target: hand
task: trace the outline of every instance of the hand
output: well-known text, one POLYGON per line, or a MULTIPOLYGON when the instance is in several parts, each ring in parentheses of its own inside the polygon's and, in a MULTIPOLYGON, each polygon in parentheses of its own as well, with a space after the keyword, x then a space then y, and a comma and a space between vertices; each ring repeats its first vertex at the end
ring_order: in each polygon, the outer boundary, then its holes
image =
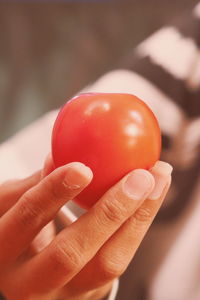
POLYGON ((53 235, 43 243, 41 230, 54 219, 58 211, 68 200, 72 199, 86 187, 92 179, 92 171, 81 163, 72 163, 57 169, 41 180, 41 173, 39 172, 24 180, 6 182, 0 186, 0 241, 0 289, 9 300, 55 299, 82 300, 98 300, 107 294, 114 279, 123 273, 134 255, 165 197, 171 181, 171 168, 167 163, 159 162, 149 171, 143 170, 136 170, 127 175, 108 191, 91 209, 72 224, 53 237, 53 235))

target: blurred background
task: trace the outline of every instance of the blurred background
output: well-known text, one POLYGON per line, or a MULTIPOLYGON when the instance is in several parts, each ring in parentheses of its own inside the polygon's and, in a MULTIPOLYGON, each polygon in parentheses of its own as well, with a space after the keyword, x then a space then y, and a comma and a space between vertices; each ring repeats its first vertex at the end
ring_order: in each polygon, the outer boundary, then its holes
POLYGON ((175 0, 171 1, 157 0, 137 0, 127 1, 92 1, 88 2, 78 1, 61 3, 51 2, 1 2, 0 8, 0 138, 1 142, 35 119, 48 111, 59 107, 71 96, 109 70, 115 69, 134 48, 142 40, 161 26, 180 15, 187 9, 195 4, 198 0, 175 0))

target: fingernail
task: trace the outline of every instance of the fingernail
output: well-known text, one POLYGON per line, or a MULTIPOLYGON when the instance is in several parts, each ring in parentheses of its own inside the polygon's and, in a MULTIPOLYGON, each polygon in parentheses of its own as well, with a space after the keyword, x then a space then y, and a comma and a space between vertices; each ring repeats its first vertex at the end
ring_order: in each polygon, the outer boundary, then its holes
POLYGON ((161 161, 157 161, 154 166, 150 169, 151 173, 154 172, 159 173, 159 174, 164 176, 171 175, 172 171, 173 171, 173 167, 168 163, 161 161))
POLYGON ((124 190, 127 195, 132 197, 135 200, 139 200, 144 199, 147 194, 150 193, 154 186, 154 181, 153 177, 148 171, 141 169, 136 169, 138 170, 134 170, 131 174, 129 174, 125 182, 124 183, 124 190))
POLYGON ((162 195, 165 189, 169 183, 171 176, 172 170, 173 170, 172 166, 167 163, 160 161, 158 161, 153 167, 150 171, 153 175, 155 180, 155 185, 154 189, 150 195, 149 194, 149 199, 151 200, 155 200, 159 199, 162 195))
POLYGON ((93 174, 90 168, 81 163, 77 162, 74 162, 67 165, 67 167, 66 174, 63 183, 68 189, 79 189, 88 185, 88 183, 92 180, 93 176, 93 174))

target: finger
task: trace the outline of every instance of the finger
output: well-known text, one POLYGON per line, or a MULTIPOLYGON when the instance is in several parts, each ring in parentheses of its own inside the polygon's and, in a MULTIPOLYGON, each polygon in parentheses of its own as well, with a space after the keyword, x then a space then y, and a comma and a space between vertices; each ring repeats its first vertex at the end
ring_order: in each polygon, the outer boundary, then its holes
POLYGON ((45 247, 47 247, 53 239, 54 238, 56 234, 55 225, 53 221, 49 223, 39 232, 39 233, 35 238, 31 246, 32 248, 33 254, 35 254, 42 251, 45 247))
POLYGON ((94 256, 99 249, 112 234, 128 219, 152 190, 154 186, 154 178, 147 170, 135 170, 128 175, 106 193, 99 202, 86 213, 79 218, 78 220, 58 234, 51 244, 44 251, 34 258, 26 266, 23 271, 23 274, 26 278, 26 288, 35 292, 42 292, 63 286, 67 282, 82 269, 85 264, 94 256))
POLYGON ((56 230, 55 225, 53 221, 52 221, 42 228, 42 229, 34 239, 30 245, 25 253, 23 253, 23 257, 25 257, 25 259, 30 259, 30 257, 32 257, 43 250, 43 249, 49 245, 54 238, 56 234, 56 230))
POLYGON ((81 163, 75 162, 59 168, 45 178, 36 186, 25 193, 15 206, 6 213, 0 220, 0 243, 1 247, 0 252, 0 263, 1 267, 6 265, 18 257, 20 253, 24 251, 25 249, 44 226, 53 219, 58 211, 67 201, 72 199, 75 197, 88 185, 92 178, 92 173, 90 169, 81 163))
POLYGON ((42 228, 42 229, 34 239, 30 245, 28 247, 17 259, 17 266, 23 264, 28 260, 29 260, 34 256, 40 252, 51 243, 51 242, 54 238, 56 234, 56 230, 55 225, 53 221, 52 221, 42 228))
POLYGON ((8 211, 19 199, 24 193, 35 185, 40 181, 41 171, 38 171, 29 177, 19 180, 9 180, 5 182, 0 185, 0 217, 8 211))
POLYGON ((42 179, 46 176, 48 175, 55 170, 54 161, 53 163, 52 155, 53 154, 49 153, 46 158, 43 169, 41 173, 41 179, 42 179))
POLYGON ((76 277, 75 279, 70 282, 68 286, 73 290, 78 286, 79 292, 83 292, 89 288, 94 289, 122 275, 125 270, 132 259, 153 220, 161 205, 165 197, 170 185, 172 168, 169 164, 162 162, 157 162, 155 166, 150 171, 154 177, 155 181, 155 186, 153 191, 137 210, 118 230, 103 246, 96 255, 76 277))
POLYGON ((54 166, 51 154, 49 154, 46 159, 44 165, 43 169, 40 171, 35 172, 34 174, 24 179, 18 180, 20 179, 9 180, 1 184, 0 189, 0 217, 8 211, 19 199, 24 193, 38 183, 41 179, 49 174, 54 170, 54 166))

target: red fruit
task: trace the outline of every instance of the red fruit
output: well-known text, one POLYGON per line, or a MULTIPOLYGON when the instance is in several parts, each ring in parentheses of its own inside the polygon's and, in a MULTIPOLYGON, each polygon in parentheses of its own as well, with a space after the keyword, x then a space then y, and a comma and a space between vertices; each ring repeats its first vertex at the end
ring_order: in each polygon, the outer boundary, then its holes
POLYGON ((161 136, 158 123, 154 115, 147 105, 135 96, 127 94, 101 93, 93 93, 89 94, 81 94, 67 102, 61 109, 55 122, 52 138, 52 152, 55 168, 71 162, 78 161, 83 163, 92 169, 94 176, 93 180, 87 188, 74 200, 82 207, 87 209, 97 202, 100 197, 112 186, 131 170, 139 168, 148 169, 152 167, 159 158, 161 147, 161 136))

